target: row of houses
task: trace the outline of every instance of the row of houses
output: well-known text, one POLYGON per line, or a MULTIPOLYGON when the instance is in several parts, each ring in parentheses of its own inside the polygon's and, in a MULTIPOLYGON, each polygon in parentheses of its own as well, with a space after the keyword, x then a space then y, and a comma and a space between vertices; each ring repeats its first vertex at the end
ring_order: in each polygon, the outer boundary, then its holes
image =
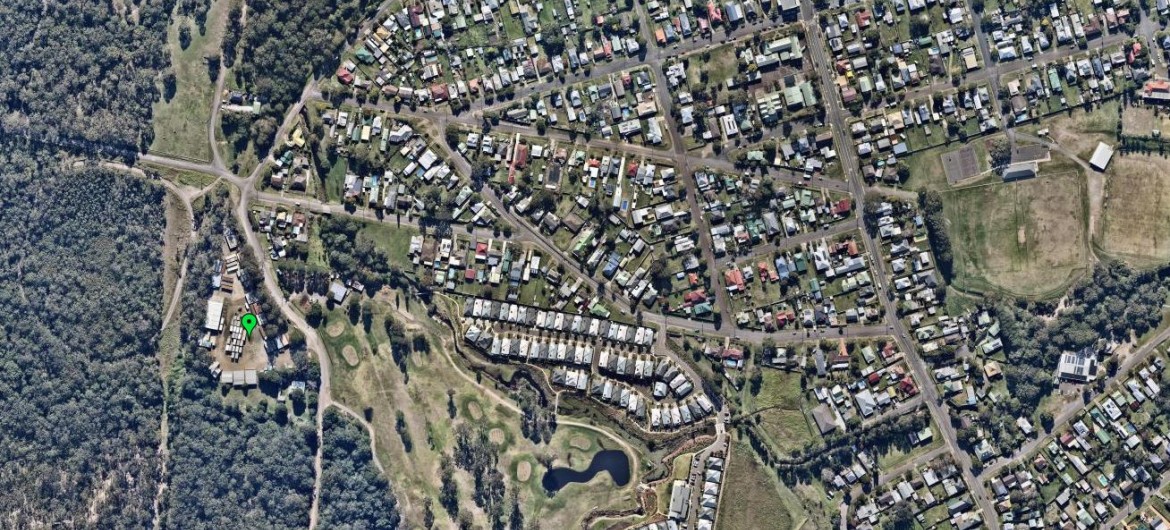
POLYGON ((564 332, 582 336, 596 338, 638 347, 649 347, 655 343, 655 330, 645 327, 629 325, 605 319, 576 314, 548 310, 511 303, 479 298, 470 298, 465 301, 464 310, 465 317, 527 326, 532 329, 564 332))

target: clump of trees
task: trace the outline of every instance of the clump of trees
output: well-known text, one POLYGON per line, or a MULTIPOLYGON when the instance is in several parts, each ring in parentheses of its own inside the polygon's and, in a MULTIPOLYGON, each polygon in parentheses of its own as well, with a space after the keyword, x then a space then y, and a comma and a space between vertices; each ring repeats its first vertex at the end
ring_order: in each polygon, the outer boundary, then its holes
POLYGON ((350 418, 334 409, 328 409, 323 420, 323 450, 322 477, 319 524, 323 528, 384 529, 397 528, 400 522, 397 500, 388 481, 375 467, 368 434, 350 418))
POLYGON ((248 24, 242 28, 229 28, 225 41, 231 41, 238 34, 238 42, 225 42, 225 62, 232 67, 231 56, 238 61, 237 74, 242 84, 249 87, 265 104, 264 116, 278 119, 299 96, 308 76, 328 76, 338 65, 334 62, 346 46, 346 34, 356 31, 356 24, 373 15, 378 3, 372 0, 248 0, 248 24), (234 54, 227 52, 231 43, 234 54))
POLYGON ((946 227, 946 222, 943 212, 943 203, 941 195, 936 191, 919 191, 918 202, 923 214, 928 233, 929 240, 936 260, 936 266, 948 284, 953 278, 953 255, 951 243, 946 227))
POLYGON ((362 231, 362 222, 348 218, 324 218, 320 224, 320 234, 331 268, 343 278, 355 278, 362 282, 371 292, 379 290, 383 285, 397 286, 403 277, 402 272, 391 263, 390 255, 362 231))
POLYGON ((999 320, 1008 362, 1004 364, 1004 374, 1012 391, 1010 399, 1004 401, 1012 413, 1028 414, 1051 389, 1052 372, 1063 352, 1098 346, 1098 340, 1128 340, 1130 333, 1141 335, 1157 326, 1162 318, 1161 307, 1170 293, 1164 272, 1137 271, 1120 262, 1106 262, 1095 267, 1091 276, 1078 283, 1071 291, 1065 307, 1049 324, 1041 318, 1050 308, 1026 302, 1009 303, 1001 302, 994 307, 999 320))

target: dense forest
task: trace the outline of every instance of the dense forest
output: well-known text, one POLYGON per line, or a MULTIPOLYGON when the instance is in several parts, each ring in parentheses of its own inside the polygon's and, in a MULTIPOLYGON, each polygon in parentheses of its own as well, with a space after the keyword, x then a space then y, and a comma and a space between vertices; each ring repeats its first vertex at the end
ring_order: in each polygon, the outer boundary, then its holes
POLYGON ((374 465, 368 434, 352 419, 334 409, 328 409, 324 418, 322 478, 319 525, 323 528, 356 530, 396 528, 400 521, 396 499, 387 480, 374 465))
POLYGON ((4 38, 0 38, 0 99, 6 107, 0 122, 0 134, 27 134, 50 143, 82 149, 87 152, 143 149, 151 143, 151 104, 162 97, 156 79, 169 62, 166 53, 166 33, 175 0, 146 0, 118 2, 0 0, 0 27, 4 27, 4 38))
MULTIPOLYGON (((169 490, 165 510, 167 527, 187 529, 256 528, 302 528, 307 525, 314 477, 313 462, 317 441, 315 427, 292 422, 285 404, 270 405, 269 399, 226 401, 206 367, 212 361, 205 351, 194 347, 194 341, 201 328, 207 298, 211 291, 209 279, 213 262, 220 252, 224 224, 238 231, 224 187, 196 204, 197 237, 190 248, 190 263, 181 316, 184 350, 171 380, 175 391, 169 396, 170 448, 169 490)), ((293 378, 314 382, 320 377, 301 347, 292 354, 298 369, 263 372, 260 387, 281 387, 293 378)), ((282 331, 285 325, 267 299, 263 290, 243 281, 239 282, 264 299, 262 316, 272 329, 269 333, 282 331)), ((259 278, 257 262, 246 246, 241 248, 241 270, 254 282, 259 278)), ((299 399, 294 396, 292 408, 308 409, 310 415, 316 406, 315 393, 299 399)))
POLYGON ((230 25, 225 40, 225 65, 234 68, 240 82, 265 103, 265 116, 259 120, 269 120, 267 127, 275 131, 275 122, 299 97, 310 75, 330 75, 337 66, 348 37, 354 36, 359 25, 373 14, 378 2, 371 0, 251 0, 247 3, 248 15, 246 26, 230 25))
POLYGON ((59 154, 5 143, 0 151, 0 229, 5 242, 0 248, 0 351, 0 492, 0 528, 26 528, 62 524, 111 528, 145 528, 151 523, 151 505, 158 483, 158 437, 163 395, 155 353, 162 295, 160 238, 164 227, 162 187, 103 169, 63 169, 59 154))

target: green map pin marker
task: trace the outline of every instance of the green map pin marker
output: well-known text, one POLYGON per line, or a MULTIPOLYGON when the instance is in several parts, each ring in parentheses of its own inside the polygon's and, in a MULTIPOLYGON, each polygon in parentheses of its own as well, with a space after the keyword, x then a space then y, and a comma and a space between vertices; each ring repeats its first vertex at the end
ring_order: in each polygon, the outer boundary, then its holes
POLYGON ((257 326, 258 320, 254 314, 250 313, 245 313, 247 314, 242 315, 240 321, 241 325, 245 330, 249 337, 253 329, 257 326))

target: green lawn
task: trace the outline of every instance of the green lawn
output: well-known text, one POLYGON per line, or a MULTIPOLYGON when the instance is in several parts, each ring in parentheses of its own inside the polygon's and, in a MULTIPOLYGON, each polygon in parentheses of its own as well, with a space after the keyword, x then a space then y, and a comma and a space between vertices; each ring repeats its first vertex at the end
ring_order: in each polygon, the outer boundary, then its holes
POLYGON ((759 394, 755 396, 750 396, 750 390, 746 391, 744 411, 749 413, 758 411, 761 429, 767 436, 780 454, 787 454, 792 451, 801 449, 807 445, 819 441, 811 427, 803 408, 803 398, 801 390, 799 374, 770 369, 762 369, 763 382, 759 394))
POLYGON ((342 196, 342 189, 344 185, 345 176, 348 169, 348 163, 344 157, 338 157, 335 161, 325 179, 325 193, 327 201, 333 203, 337 203, 341 202, 342 196))
POLYGON ((153 153, 210 161, 211 153, 207 138, 207 129, 211 114, 211 107, 215 96, 215 80, 210 77, 205 57, 218 54, 230 5, 230 0, 213 0, 207 15, 205 31, 202 35, 191 17, 175 17, 168 31, 168 48, 176 81, 176 89, 174 97, 166 101, 160 100, 154 104, 153 116, 154 139, 149 151, 153 153), (185 51, 179 44, 179 28, 184 25, 190 27, 191 41, 185 51))

